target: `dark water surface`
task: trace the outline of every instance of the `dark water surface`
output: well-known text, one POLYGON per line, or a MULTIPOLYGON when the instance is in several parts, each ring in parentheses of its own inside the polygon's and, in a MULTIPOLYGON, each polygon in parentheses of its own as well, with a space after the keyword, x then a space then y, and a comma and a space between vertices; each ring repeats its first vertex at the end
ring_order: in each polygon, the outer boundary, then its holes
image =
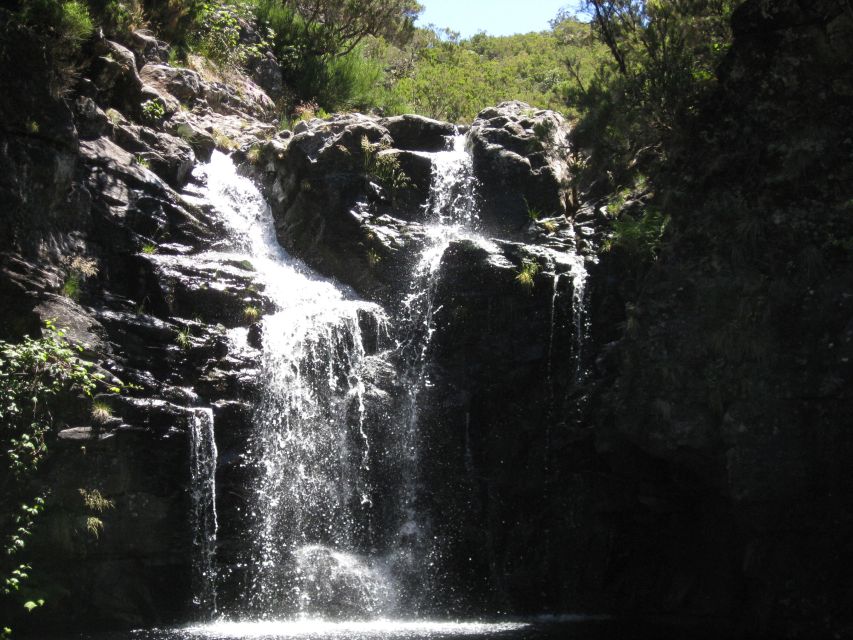
POLYGON ((159 629, 97 634, 89 634, 55 637, 50 640, 334 640, 474 640, 478 639, 507 640, 687 640, 712 637, 691 624, 691 629, 643 622, 579 616, 560 616, 523 621, 483 622, 477 621, 446 621, 440 622, 387 620, 364 622, 332 622, 308 620, 295 621, 223 622, 173 629, 159 629))

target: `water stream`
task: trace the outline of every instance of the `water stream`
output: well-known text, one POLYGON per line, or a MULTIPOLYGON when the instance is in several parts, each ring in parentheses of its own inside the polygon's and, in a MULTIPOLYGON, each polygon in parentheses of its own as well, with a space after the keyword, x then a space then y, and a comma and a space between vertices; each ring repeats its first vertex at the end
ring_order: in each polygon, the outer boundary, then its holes
MULTIPOLYGON (((337 617, 375 616, 391 611, 394 603, 393 590, 377 560, 364 554, 373 545, 367 525, 376 498, 368 464, 371 443, 364 426, 364 369, 366 353, 361 328, 366 318, 376 327, 387 323, 381 307, 358 299, 351 291, 318 276, 288 255, 276 242, 271 212, 254 183, 238 174, 231 160, 217 153, 203 169, 207 199, 221 215, 228 229, 228 244, 234 259, 250 261, 266 296, 274 306, 263 319, 260 397, 254 414, 254 431, 248 452, 255 465, 247 537, 253 546, 250 587, 243 608, 267 619, 304 614, 337 617)), ((232 340, 245 340, 245 330, 234 330, 232 340)))
MULTIPOLYGON (((220 216, 228 236, 215 250, 195 259, 252 265, 254 280, 268 302, 262 322, 259 392, 246 454, 252 483, 244 527, 246 543, 251 547, 245 590, 235 612, 255 620, 380 620, 418 614, 421 605, 439 585, 440 546, 419 503, 421 452, 419 428, 420 395, 431 386, 429 362, 442 257, 454 241, 465 240, 495 249, 489 241, 480 236, 477 186, 464 136, 454 136, 445 151, 432 153, 432 185, 425 211, 425 243, 393 321, 380 306, 359 299, 351 290, 316 274, 284 251, 276 240, 271 212, 254 183, 238 174, 230 158, 218 153, 195 173, 204 186, 202 196, 220 216), (370 420, 371 358, 397 367, 403 393, 396 412, 370 420), (364 332, 367 325, 381 337, 368 353, 364 332), (388 487, 387 469, 393 469, 393 487, 388 487), (375 461, 392 458, 384 467, 375 461)), ((215 548, 216 516, 213 499, 216 454, 212 412, 199 410, 193 424, 193 480, 199 497, 194 503, 194 518, 205 533, 197 535, 196 601, 200 607, 215 612, 215 548)), ((586 273, 580 256, 556 257, 548 372, 550 380, 559 274, 571 274, 575 309, 582 306, 586 273)), ((242 327, 229 331, 233 349, 248 348, 248 330, 242 327)), ((469 634, 464 626, 448 631, 454 637, 469 634)), ((580 324, 576 332, 579 355, 584 335, 580 324)), ((467 448, 465 465, 474 467, 467 448)))
POLYGON ((194 606, 201 617, 208 617, 216 613, 216 590, 215 549, 217 533, 217 526, 215 475, 218 455, 214 435, 214 418, 212 408, 198 408, 193 413, 190 426, 191 459, 191 516, 190 521, 193 534, 193 572, 192 581, 194 606))

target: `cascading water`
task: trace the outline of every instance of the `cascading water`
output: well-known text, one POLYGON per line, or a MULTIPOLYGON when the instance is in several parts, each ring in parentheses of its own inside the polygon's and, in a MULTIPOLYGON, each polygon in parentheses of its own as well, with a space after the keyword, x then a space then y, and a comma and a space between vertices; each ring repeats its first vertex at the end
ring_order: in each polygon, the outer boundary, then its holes
MULTIPOLYGON (((205 196, 226 223, 232 259, 251 261, 258 280, 275 309, 264 319, 259 403, 254 415, 254 432, 248 453, 254 462, 255 482, 247 533, 254 547, 250 588, 243 609, 265 617, 311 614, 330 616, 366 616, 382 614, 393 607, 393 590, 376 562, 358 552, 370 548, 369 515, 375 498, 368 466, 370 442, 364 424, 364 345, 361 332, 365 319, 378 328, 386 322, 380 306, 356 300, 351 293, 315 275, 285 252, 276 242, 271 212, 253 182, 238 175, 231 160, 217 152, 210 163, 201 169, 206 185, 205 196)), ((231 332, 235 344, 246 340, 246 329, 231 332)))
MULTIPOLYGON (((439 283, 442 258, 454 241, 467 240, 480 244, 489 244, 479 233, 479 202, 472 158, 466 148, 467 136, 458 134, 448 139, 447 150, 429 154, 432 166, 429 198, 425 206, 425 243, 416 263, 406 295, 398 312, 403 336, 400 347, 405 383, 403 449, 407 462, 403 469, 400 513, 402 517, 395 542, 398 567, 421 592, 435 591, 440 552, 439 543, 431 533, 429 524, 417 502, 423 488, 419 486, 420 447, 419 416, 420 395, 431 385, 428 368, 430 347, 435 328, 436 294, 439 283)), ((418 609, 425 604, 423 597, 409 597, 409 608, 418 609)))
MULTIPOLYGON (((409 280, 409 291, 395 312, 397 342, 390 340, 391 324, 380 306, 357 299, 351 291, 316 275, 278 245, 270 210, 254 183, 238 174, 231 160, 218 152, 196 175, 205 185, 202 196, 217 211, 228 231, 223 247, 195 259, 252 264, 255 281, 269 303, 262 325, 259 394, 253 416, 253 430, 245 453, 252 484, 244 526, 249 550, 242 602, 233 607, 240 615, 269 620, 282 618, 367 619, 401 614, 417 615, 438 585, 441 541, 436 541, 419 499, 425 488, 420 486, 421 440, 418 410, 422 393, 431 386, 429 364, 442 257, 454 242, 464 240, 498 251, 494 244, 480 236, 477 185, 465 136, 454 136, 445 151, 429 154, 432 164, 431 194, 425 207, 424 246, 409 280), (397 364, 402 393, 393 412, 377 417, 370 412, 371 358, 397 364), (366 325, 385 339, 369 353, 364 335, 366 325), (394 458, 377 471, 377 459, 394 458)), ((582 256, 546 250, 555 274, 551 319, 555 327, 560 279, 571 276, 577 362, 585 334, 583 312, 586 272, 582 256)), ((231 329, 232 348, 248 348, 248 329, 231 329)), ((201 573, 213 575, 212 547, 201 556, 212 559, 201 573)), ((214 601, 216 593, 199 590, 199 601, 214 601)), ((207 415, 199 413, 197 433, 205 432, 207 415)), ((466 448, 465 465, 472 474, 474 461, 466 448)), ((210 444, 215 458, 210 414, 210 444)))
POLYGON ((191 463, 191 525, 193 533, 193 574, 192 578, 194 598, 194 604, 202 616, 209 616, 216 613, 215 562, 215 548, 217 532, 217 524, 215 478, 217 459, 217 450, 214 435, 214 420, 213 411, 209 408, 199 408, 194 410, 190 423, 191 463))

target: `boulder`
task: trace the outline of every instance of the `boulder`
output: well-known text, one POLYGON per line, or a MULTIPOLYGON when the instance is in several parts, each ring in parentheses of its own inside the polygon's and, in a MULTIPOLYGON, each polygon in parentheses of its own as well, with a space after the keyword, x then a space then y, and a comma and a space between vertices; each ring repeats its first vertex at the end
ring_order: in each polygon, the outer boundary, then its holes
POLYGON ((98 103, 116 108, 122 112, 135 114, 139 113, 139 106, 142 101, 142 90, 143 82, 137 70, 136 60, 132 51, 120 44, 107 40, 102 40, 96 44, 97 57, 93 59, 89 74, 98 92, 98 103))
POLYGON ((445 149, 447 145, 447 138, 456 133, 456 127, 450 123, 437 121, 420 115, 408 114, 380 120, 380 124, 388 130, 396 148, 406 150, 435 152, 445 149))
POLYGON ((137 64, 140 69, 147 63, 151 63, 155 64, 164 63, 168 60, 170 46, 167 43, 157 40, 151 32, 147 30, 135 30, 130 35, 129 46, 137 56, 137 64))
POLYGON ((567 212, 570 189, 570 164, 569 125, 560 114, 549 110, 537 110, 524 103, 513 101, 483 110, 474 121, 469 134, 475 174, 482 187, 483 207, 481 214, 484 225, 493 232, 504 234, 517 234, 525 229, 531 218, 561 216, 567 212))
POLYGON ((145 127, 133 125, 120 125, 114 128, 113 140, 128 152, 133 153, 136 162, 149 165, 150 169, 172 187, 177 189, 184 185, 195 162, 195 155, 190 145, 181 138, 145 127))
POLYGON ((199 74, 192 70, 161 64, 146 64, 141 69, 140 76, 144 84, 154 89, 159 93, 171 94, 182 103, 189 103, 203 96, 202 83, 199 74))
POLYGON ((271 52, 266 52, 268 53, 256 63, 253 72, 253 79, 267 94, 271 98, 277 101, 285 96, 285 88, 282 76, 282 70, 280 65, 271 52))
POLYGON ((323 273, 340 279, 365 295, 383 297, 401 281, 394 277, 414 255, 403 249, 419 242, 422 236, 420 225, 411 220, 422 213, 429 186, 429 157, 390 148, 390 133, 373 118, 357 113, 324 120, 317 119, 300 123, 294 130, 294 136, 286 141, 274 140, 262 144, 260 157, 253 168, 264 187, 275 218, 278 239, 286 249, 323 273), (396 189, 369 171, 370 163, 363 148, 363 141, 370 145, 376 157, 392 157, 411 176, 411 189, 396 189))

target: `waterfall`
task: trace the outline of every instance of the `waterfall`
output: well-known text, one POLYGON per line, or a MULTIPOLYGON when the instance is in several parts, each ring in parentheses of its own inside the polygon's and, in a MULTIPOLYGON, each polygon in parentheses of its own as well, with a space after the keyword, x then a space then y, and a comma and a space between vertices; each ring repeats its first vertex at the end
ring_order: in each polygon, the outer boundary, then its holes
MULTIPOLYGON (((231 607, 239 615, 262 619, 377 619, 404 613, 417 615, 438 587, 442 541, 436 539, 420 501, 425 494, 421 483, 422 444, 420 409, 431 386, 430 361, 443 256, 455 241, 470 241, 497 251, 497 247, 480 235, 477 184, 464 136, 453 136, 446 150, 430 154, 432 173, 430 195, 424 210, 424 244, 409 278, 408 290, 393 313, 395 341, 390 339, 392 322, 380 306, 359 299, 351 289, 317 275, 279 246, 270 209, 253 181, 239 175, 230 159, 216 151, 210 163, 196 168, 204 199, 218 215, 227 232, 225 239, 194 259, 251 266, 253 281, 266 300, 259 344, 257 392, 249 437, 242 454, 247 479, 242 545, 237 602, 231 607), (380 387, 372 372, 396 366, 402 396, 392 399, 393 410, 374 411, 372 390, 380 387), (365 326, 373 327, 384 340, 365 340, 365 326)), ((583 312, 586 272, 583 256, 547 250, 553 259, 555 278, 552 299, 548 373, 550 379, 560 282, 563 276, 572 278, 577 362, 585 335, 583 312)), ((215 512, 212 527, 199 542, 199 575, 210 579, 197 585, 198 601, 215 610, 214 570, 215 512)), ((193 437, 208 454, 205 465, 207 476, 194 474, 194 487, 208 486, 212 496, 216 456, 211 413, 199 411, 193 437)), ((474 478, 470 416, 465 416, 465 463, 468 476, 474 478)), ((230 329, 233 349, 248 348, 248 328, 230 329)))
MULTIPOLYGON (((566 386, 567 395, 565 401, 567 405, 571 404, 575 419, 581 419, 586 398, 582 395, 577 397, 575 403, 569 403, 570 395, 577 392, 583 384, 588 373, 584 366, 584 346, 589 338, 590 324, 587 312, 587 283, 589 279, 589 272, 587 268, 587 257, 580 252, 577 237, 573 229, 570 236, 573 242, 569 250, 562 246, 559 250, 544 248, 544 258, 548 261, 553 280, 551 297, 550 326, 548 340, 548 357, 546 371, 549 399, 549 413, 556 411, 554 387, 554 344, 556 332, 561 327, 557 312, 559 308, 560 283, 565 276, 571 283, 572 300, 571 304, 572 352, 571 350, 572 370, 571 384, 566 386)), ((550 425, 546 432, 546 439, 550 441, 550 425)))
POLYGON ((193 535, 193 571, 192 580, 194 599, 194 605, 202 615, 208 616, 216 613, 215 562, 215 550, 217 531, 215 476, 217 460, 217 450, 214 435, 214 420, 213 411, 209 408, 199 408, 194 410, 190 421, 191 501, 191 524, 193 535))
MULTIPOLYGON (((249 450, 254 478, 247 537, 253 547, 251 582, 243 608, 265 617, 302 615, 347 616, 374 616, 389 612, 394 606, 393 588, 378 559, 368 553, 373 547, 370 528, 371 512, 377 498, 369 464, 371 441, 365 425, 365 350, 361 328, 364 317, 380 328, 387 322, 380 306, 358 300, 351 291, 316 275, 285 252, 276 241, 271 212, 254 183, 238 174, 230 159, 216 152, 210 163, 199 170, 205 184, 205 197, 222 217, 228 231, 227 246, 218 254, 222 260, 251 261, 256 278, 275 307, 263 320, 260 390, 249 450)), ((234 330, 235 341, 245 337, 245 330, 234 330)))
POLYGON ((403 468, 400 513, 402 517, 396 538, 397 570, 407 576, 417 594, 410 594, 409 606, 418 609, 424 602, 423 592, 431 591, 439 552, 436 541, 418 505, 421 448, 419 426, 420 395, 430 384, 428 367, 430 346, 435 329, 436 297, 442 259, 452 242, 463 239, 484 242, 477 232, 479 225, 478 194, 472 159, 466 148, 466 136, 457 134, 449 139, 446 150, 429 154, 432 166, 429 198, 425 206, 425 223, 426 241, 415 265, 409 284, 409 292, 404 298, 398 312, 402 336, 400 351, 405 382, 403 452, 407 462, 403 468))

